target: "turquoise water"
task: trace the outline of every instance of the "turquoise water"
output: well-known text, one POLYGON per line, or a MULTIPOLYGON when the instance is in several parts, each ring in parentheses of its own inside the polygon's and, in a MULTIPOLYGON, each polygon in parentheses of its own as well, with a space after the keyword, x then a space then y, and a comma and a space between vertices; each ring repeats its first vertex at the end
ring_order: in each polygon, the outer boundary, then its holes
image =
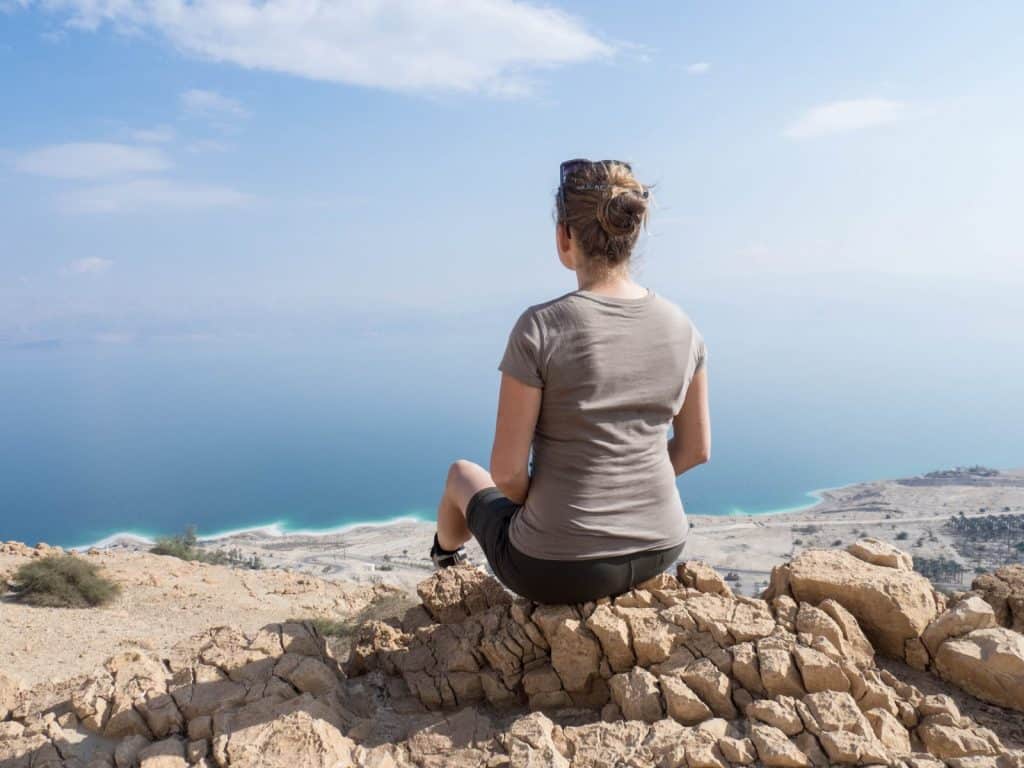
MULTIPOLYGON (((276 524, 282 530, 319 530, 404 516, 432 518, 448 463, 461 456, 486 463, 492 434, 500 352, 518 308, 510 307, 486 315, 354 320, 200 338, 153 334, 115 342, 71 338, 0 348, 0 538, 81 546, 123 530, 148 535, 175 532, 191 522, 204 534, 276 524)), ((1014 333, 1005 332, 1003 305, 972 305, 971 323, 964 323, 964 311, 930 312, 909 322, 896 305, 844 302, 803 300, 765 308, 754 303, 708 302, 694 310, 709 342, 714 442, 712 462, 685 475, 678 484, 688 512, 706 514, 760 513, 812 503, 811 490, 869 479, 902 476, 960 464, 1024 466, 1022 379, 1024 368, 1014 333)))

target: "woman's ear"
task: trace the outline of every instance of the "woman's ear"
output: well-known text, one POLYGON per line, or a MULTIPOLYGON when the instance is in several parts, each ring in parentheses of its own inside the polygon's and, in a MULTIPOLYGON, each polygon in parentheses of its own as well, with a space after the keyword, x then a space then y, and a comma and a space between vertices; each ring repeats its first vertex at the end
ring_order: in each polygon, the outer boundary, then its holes
POLYGON ((567 224, 560 222, 556 224, 555 231, 556 247, 561 263, 568 269, 575 271, 576 267, 575 258, 571 233, 567 224))

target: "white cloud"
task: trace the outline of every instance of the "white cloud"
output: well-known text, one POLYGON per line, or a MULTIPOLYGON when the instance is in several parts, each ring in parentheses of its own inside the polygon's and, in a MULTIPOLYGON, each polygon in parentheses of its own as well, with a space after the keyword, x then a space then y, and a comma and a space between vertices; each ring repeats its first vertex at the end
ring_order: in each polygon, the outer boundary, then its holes
POLYGON ((218 185, 182 182, 165 179, 139 179, 128 181, 78 188, 67 193, 63 198, 64 206, 72 212, 85 213, 109 213, 132 212, 157 209, 198 210, 241 206, 251 201, 251 197, 232 188, 218 185))
POLYGON ((825 103, 809 109, 785 129, 784 135, 795 140, 849 132, 892 123, 907 118, 909 111, 907 106, 904 102, 882 99, 858 99, 825 103))
POLYGON ((189 113, 203 117, 214 119, 230 118, 234 119, 246 117, 248 113, 237 100, 222 95, 216 91, 199 89, 192 89, 182 93, 180 97, 182 107, 189 113))
POLYGON ((711 71, 711 63, 704 61, 700 61, 690 64, 686 69, 687 72, 692 75, 701 75, 711 71))
POLYGON ((529 88, 522 71, 594 59, 612 54, 613 47, 589 32, 580 20, 561 11, 515 0, 158 0, 37 0, 34 4, 66 16, 68 25, 92 30, 107 24, 128 32, 148 31, 164 36, 186 53, 247 68, 275 71, 307 78, 396 90, 479 91, 516 96, 529 88))
POLYGON ((99 257, 85 257, 71 262, 67 267, 67 271, 76 274, 96 274, 108 271, 114 265, 112 260, 99 257))
POLYGON ((133 131, 131 135, 134 141, 141 143, 153 144, 166 143, 173 141, 175 134, 174 130, 168 126, 160 126, 149 129, 145 129, 133 131))
POLYGON ((47 146, 24 154, 16 159, 15 165, 18 170, 29 174, 66 179, 98 179, 161 171, 170 167, 170 162, 159 150, 115 143, 83 142, 47 146))

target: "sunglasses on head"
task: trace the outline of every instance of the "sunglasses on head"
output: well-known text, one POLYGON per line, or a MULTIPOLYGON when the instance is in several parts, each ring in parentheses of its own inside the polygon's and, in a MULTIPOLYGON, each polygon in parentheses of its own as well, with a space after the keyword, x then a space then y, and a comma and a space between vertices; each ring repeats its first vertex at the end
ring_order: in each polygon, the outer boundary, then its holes
MULTIPOLYGON (((618 160, 609 160, 593 161, 581 158, 564 161, 560 165, 560 182, 558 196, 561 217, 564 219, 566 215, 566 207, 565 192, 567 181, 573 174, 587 167, 594 165, 604 165, 609 166, 614 164, 623 166, 631 173, 633 168, 630 163, 618 160)), ((599 189, 609 186, 603 182, 601 183, 575 184, 571 185, 574 190, 584 190, 599 189)))

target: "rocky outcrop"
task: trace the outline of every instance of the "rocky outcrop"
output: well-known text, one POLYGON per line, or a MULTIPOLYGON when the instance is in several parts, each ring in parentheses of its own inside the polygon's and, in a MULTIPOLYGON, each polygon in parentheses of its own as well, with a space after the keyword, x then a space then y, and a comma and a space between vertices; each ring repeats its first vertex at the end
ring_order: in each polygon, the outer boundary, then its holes
POLYGON ((930 582, 923 576, 911 570, 908 564, 909 556, 878 540, 868 539, 850 546, 849 550, 806 550, 788 564, 775 567, 765 598, 769 600, 786 594, 797 601, 815 604, 830 598, 844 607, 855 617, 876 650, 891 657, 907 658, 907 642, 916 640, 940 611, 941 597, 937 596, 930 582))
POLYGON ((997 568, 994 573, 981 575, 975 578, 971 588, 992 606, 997 624, 1024 634, 1024 563, 997 568))
MULTIPOLYGON (((312 625, 275 623, 249 635, 228 627, 212 629, 159 655, 144 648, 124 649, 77 683, 66 700, 30 696, 0 676, 0 767, 52 766, 68 768, 275 768, 361 766, 368 768, 664 766, 668 768, 731 768, 735 766, 925 766, 1023 768, 1024 754, 1010 749, 992 732, 962 714, 948 696, 929 696, 874 664, 873 649, 852 608, 837 594, 811 602, 790 591, 776 593, 770 602, 736 595, 706 566, 686 562, 675 577, 664 574, 617 598, 583 605, 544 606, 513 598, 479 570, 464 566, 440 571, 419 586, 422 603, 399 620, 369 622, 360 629, 342 670, 312 625)), ((953 678, 977 645, 985 668, 973 667, 985 690, 999 684, 1012 697, 1015 667, 983 601, 958 601, 914 637, 937 672, 953 678)), ((893 565, 868 565, 906 574, 896 557, 893 565)))
MULTIPOLYGON (((428 710, 443 711, 488 704, 496 711, 535 710, 535 714, 515 722, 529 722, 529 735, 513 737, 515 725, 505 743, 513 765, 602 765, 591 746, 596 738, 622 765, 722 766, 943 765, 945 760, 970 758, 975 765, 994 765, 1011 754, 993 733, 962 716, 950 702, 936 702, 874 665, 871 647, 856 619, 837 596, 823 597, 816 605, 779 594, 772 603, 733 595, 726 585, 695 564, 683 564, 677 580, 664 574, 613 600, 573 606, 542 606, 519 600, 455 612, 456 620, 402 628, 378 623, 363 628, 346 668, 355 679, 378 674, 401 679, 413 697, 428 710), (560 728, 545 717, 549 712, 599 710, 603 723, 560 728)), ((479 572, 457 567, 434 578, 479 583, 479 572)), ((443 591, 465 599, 465 590, 448 585, 443 591)), ((433 605, 431 615, 445 615, 443 606, 433 605)), ((420 593, 438 594, 430 585, 420 593)))
MULTIPOLYGON (((774 569, 766 598, 775 601, 806 601, 794 615, 797 631, 812 630, 834 643, 838 630, 828 625, 810 604, 819 599, 835 620, 837 610, 844 609, 851 613, 878 650, 922 670, 930 669, 939 676, 986 701, 1024 712, 1024 636, 1003 626, 1013 610, 1012 591, 1017 567, 1003 569, 980 584, 990 587, 984 599, 976 593, 963 594, 949 606, 924 577, 912 571, 912 558, 890 545, 872 538, 853 543, 844 551, 806 551, 790 563, 774 569), (1004 613, 997 616, 993 603, 1004 613)), ((834 671, 825 672, 821 659, 802 649, 794 654, 817 678, 828 674, 832 690, 843 686, 834 671)))

